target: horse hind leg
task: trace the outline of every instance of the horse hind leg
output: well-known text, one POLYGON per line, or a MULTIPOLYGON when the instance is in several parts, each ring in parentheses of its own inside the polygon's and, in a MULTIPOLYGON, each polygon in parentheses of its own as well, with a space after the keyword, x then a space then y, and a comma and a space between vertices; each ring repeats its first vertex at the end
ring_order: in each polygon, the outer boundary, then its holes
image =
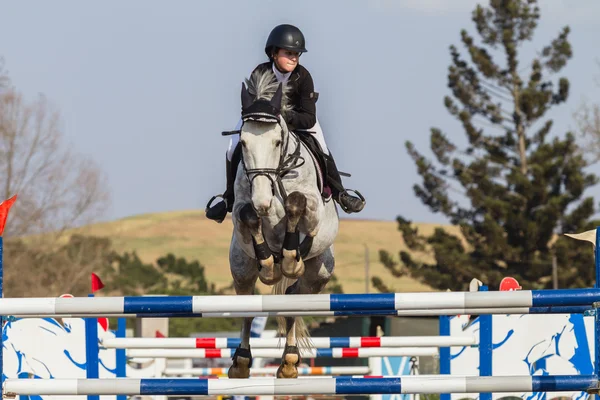
MULTIPOLYGON (((297 367, 301 359, 299 348, 310 350, 312 345, 307 327, 302 317, 285 317, 286 339, 286 345, 283 353, 281 365, 278 369, 277 374, 277 378, 297 378, 297 367)), ((322 254, 306 261, 306 271, 304 275, 285 290, 285 294, 314 294, 321 293, 331 278, 334 268, 335 262, 332 249, 331 247, 322 254)), ((284 278, 275 288, 281 291, 282 287, 288 283, 288 279, 284 278)), ((282 320, 278 318, 279 326, 283 325, 282 320)))
MULTIPOLYGON (((281 363, 276 374, 277 378, 298 378, 298 366, 301 361, 300 348, 308 348, 309 344, 309 333, 302 317, 279 317, 278 321, 280 328, 285 325, 286 342, 282 357, 281 363)), ((298 288, 298 280, 293 285, 289 286, 285 292, 287 294, 292 294, 297 292, 298 288)), ((289 281, 285 277, 283 281, 289 281)))
MULTIPOLYGON (((236 295, 253 295, 258 273, 256 260, 252 259, 245 254, 235 240, 230 251, 230 264, 236 295)), ((232 357, 232 364, 228 371, 228 378, 249 378, 252 364, 252 357, 250 345, 250 335, 253 318, 243 318, 240 336, 241 340, 239 345, 232 357)))
MULTIPOLYGON (((250 374, 250 369, 252 365, 252 357, 250 345, 250 336, 253 317, 246 317, 248 318, 243 318, 240 336, 241 340, 232 357, 232 364, 228 371, 228 378, 249 378, 250 374)), ((251 295, 254 291, 256 275, 252 282, 245 282, 241 284, 234 281, 235 290, 237 295, 251 295)))
POLYGON ((259 278, 265 285, 273 285, 280 281, 282 277, 280 266, 275 263, 274 257, 262 233, 262 223, 260 217, 258 216, 251 203, 246 203, 240 211, 240 220, 249 230, 253 240, 253 245, 256 257, 260 265, 259 278))
POLYGON ((252 365, 252 356, 249 341, 251 325, 253 320, 253 317, 243 319, 241 335, 241 342, 232 357, 233 362, 231 366, 228 370, 228 378, 249 378, 250 374, 250 369, 252 365))
POLYGON ((298 378, 298 366, 301 360, 299 348, 297 345, 296 336, 296 331, 295 327, 296 323, 296 318, 290 317, 285 317, 286 327, 286 343, 282 357, 282 361, 276 373, 277 378, 298 378))
POLYGON ((281 270, 284 276, 293 279, 301 277, 305 270, 304 262, 300 253, 299 237, 298 224, 306 209, 307 203, 306 197, 301 192, 292 192, 287 198, 285 202, 285 209, 287 218, 286 231, 283 244, 282 255, 281 270))

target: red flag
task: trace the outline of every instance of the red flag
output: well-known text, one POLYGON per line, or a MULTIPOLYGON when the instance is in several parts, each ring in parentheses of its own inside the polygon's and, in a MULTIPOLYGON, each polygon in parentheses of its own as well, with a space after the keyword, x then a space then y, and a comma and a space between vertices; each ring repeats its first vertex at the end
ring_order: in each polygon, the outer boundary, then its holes
POLYGON ((108 318, 102 317, 104 318, 99 318, 97 319, 99 324, 100 324, 101 328, 105 331, 107 331, 109 326, 109 322, 108 318))
POLYGON ((0 203, 0 236, 2 236, 5 226, 6 221, 11 207, 14 203, 16 201, 17 195, 14 195, 13 197, 0 203))
POLYGON ((156 330, 155 333, 155 337, 158 338, 165 338, 165 335, 161 332, 158 330, 156 330))
POLYGON ((102 289, 104 286, 103 282, 101 280, 95 273, 91 273, 91 287, 92 293, 96 292, 98 290, 102 289))

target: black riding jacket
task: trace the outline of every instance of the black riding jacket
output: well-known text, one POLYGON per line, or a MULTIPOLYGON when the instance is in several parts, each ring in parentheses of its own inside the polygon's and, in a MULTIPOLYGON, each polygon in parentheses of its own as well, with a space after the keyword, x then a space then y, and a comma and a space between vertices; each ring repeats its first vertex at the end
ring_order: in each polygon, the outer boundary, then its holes
MULTIPOLYGON (((299 63, 296 68, 292 72, 288 81, 288 85, 291 89, 290 94, 290 101, 293 105, 293 110, 287 114, 285 120, 290 130, 303 129, 310 129, 316 124, 316 102, 319 94, 314 92, 314 85, 312 77, 308 70, 299 63)), ((255 71, 273 70, 272 61, 270 61, 257 65, 255 71)))

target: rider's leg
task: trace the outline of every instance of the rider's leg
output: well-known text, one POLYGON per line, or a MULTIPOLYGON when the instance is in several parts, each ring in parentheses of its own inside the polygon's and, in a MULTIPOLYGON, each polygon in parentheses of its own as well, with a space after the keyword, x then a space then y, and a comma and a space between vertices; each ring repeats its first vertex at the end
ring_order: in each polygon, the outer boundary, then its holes
POLYGON ((344 187, 334 159, 325 142, 325 139, 322 130, 318 121, 317 122, 314 127, 309 130, 313 132, 312 134, 318 142, 321 148, 324 153, 324 157, 326 161, 327 177, 327 182, 332 191, 333 197, 340 205, 343 210, 348 213, 359 212, 364 208, 365 203, 364 199, 350 195, 344 187))
POLYGON ((329 150, 325 141, 324 135, 322 129, 318 120, 317 120, 316 124, 310 129, 308 130, 312 132, 311 135, 316 139, 320 146, 322 151, 327 155, 329 154, 329 150))
MULTIPOLYGON (((220 223, 224 220, 228 212, 232 211, 234 200, 234 186, 235 178, 241 155, 239 154, 241 150, 239 143, 239 135, 231 135, 226 155, 226 190, 221 196, 224 200, 212 206, 210 206, 212 202, 218 196, 214 196, 209 202, 205 211, 207 218, 220 223)), ((241 119, 236 126, 235 130, 239 130, 241 127, 241 119)))
MULTIPOLYGON (((230 140, 228 145, 227 154, 227 158, 230 162, 231 161, 233 157, 233 155, 238 144, 240 139, 240 135, 239 134, 235 134, 230 136, 230 140)), ((238 126, 236 126, 235 130, 239 130, 242 124, 238 123, 238 126)))
POLYGON ((333 197, 340 205, 343 210, 347 213, 358 213, 364 208, 365 204, 364 198, 351 195, 344 187, 334 159, 331 153, 325 155, 327 174, 327 182, 331 189, 333 197))

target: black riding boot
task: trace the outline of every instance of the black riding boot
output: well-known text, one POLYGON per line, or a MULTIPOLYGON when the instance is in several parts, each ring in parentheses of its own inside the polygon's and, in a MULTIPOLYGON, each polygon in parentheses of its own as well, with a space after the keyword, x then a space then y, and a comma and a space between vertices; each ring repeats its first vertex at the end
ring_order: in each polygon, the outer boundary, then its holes
POLYGON ((224 220, 228 212, 231 212, 234 200, 234 188, 233 188, 235 176, 233 174, 232 162, 226 159, 226 180, 227 180, 225 192, 221 195, 213 196, 207 205, 205 212, 207 218, 220 223, 224 220), (211 204, 217 197, 220 197, 224 200, 211 207, 211 204))
POLYGON ((221 195, 213 196, 207 205, 205 212, 207 218, 221 223, 225 218, 228 212, 231 212, 234 204, 234 187, 235 179, 240 161, 241 161, 241 145, 238 143, 230 161, 226 159, 226 191, 221 195), (211 207, 211 203, 218 197, 224 198, 222 201, 211 207))
POLYGON ((329 155, 322 153, 326 161, 327 175, 327 182, 331 189, 333 197, 338 203, 345 213, 358 213, 365 207, 365 198, 357 191, 349 189, 358 195, 358 197, 350 195, 347 190, 343 186, 341 178, 334 160, 331 154, 329 155))

